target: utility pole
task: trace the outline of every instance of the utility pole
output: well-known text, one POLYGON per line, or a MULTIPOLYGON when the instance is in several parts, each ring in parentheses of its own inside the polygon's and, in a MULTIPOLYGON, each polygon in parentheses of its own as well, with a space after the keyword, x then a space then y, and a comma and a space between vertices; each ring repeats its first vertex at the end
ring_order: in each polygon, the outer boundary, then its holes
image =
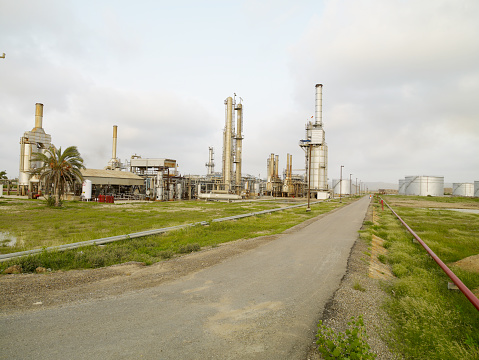
POLYGON ((352 197, 352 180, 351 178, 352 174, 350 174, 350 186, 349 197, 352 197))
POLYGON ((345 166, 341 165, 340 168, 340 181, 339 185, 340 191, 339 195, 340 201, 339 199, 340 204, 342 201, 342 197, 341 199, 342 193, 342 168, 345 166))

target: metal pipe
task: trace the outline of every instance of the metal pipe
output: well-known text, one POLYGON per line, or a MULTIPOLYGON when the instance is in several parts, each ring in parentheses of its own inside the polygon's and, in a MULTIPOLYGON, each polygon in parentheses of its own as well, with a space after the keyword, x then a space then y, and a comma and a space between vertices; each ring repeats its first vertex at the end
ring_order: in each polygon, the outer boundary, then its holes
POLYGON ((323 126, 322 125, 322 84, 316 84, 316 92, 315 111, 315 125, 323 126))
POLYGON ((431 257, 440 267, 466 297, 478 311, 479 309, 479 300, 462 282, 442 261, 425 243, 405 222, 389 205, 389 204, 380 197, 386 204, 386 205, 391 211, 400 221, 413 236, 423 247, 426 251, 431 257))
POLYGON ((36 103, 35 118, 35 128, 42 128, 43 110, 43 104, 39 103, 36 103))
POLYGON ((112 154, 112 159, 116 159, 117 141, 117 125, 113 125, 113 137, 112 154))

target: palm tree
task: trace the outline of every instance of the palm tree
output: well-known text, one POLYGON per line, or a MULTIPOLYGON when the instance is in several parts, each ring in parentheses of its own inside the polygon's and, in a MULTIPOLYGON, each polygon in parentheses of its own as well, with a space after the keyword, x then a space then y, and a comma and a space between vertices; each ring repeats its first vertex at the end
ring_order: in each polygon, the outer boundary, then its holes
POLYGON ((0 179, 8 179, 6 171, 0 171, 0 179))
POLYGON ((45 179, 45 185, 48 192, 53 185, 55 197, 55 206, 60 206, 60 199, 65 192, 68 184, 72 186, 76 180, 82 181, 83 177, 80 170, 85 168, 83 164, 83 160, 76 146, 69 146, 62 154, 61 147, 57 150, 53 145, 45 151, 45 153, 38 152, 32 157, 31 162, 38 161, 42 163, 41 167, 35 170, 34 174, 38 174, 41 180, 45 179))

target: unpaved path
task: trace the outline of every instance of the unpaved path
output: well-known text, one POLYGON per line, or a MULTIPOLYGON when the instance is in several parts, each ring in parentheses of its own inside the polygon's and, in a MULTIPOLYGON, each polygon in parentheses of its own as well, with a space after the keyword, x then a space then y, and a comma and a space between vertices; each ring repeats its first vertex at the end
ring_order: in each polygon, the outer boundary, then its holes
POLYGON ((4 332, 0 344, 3 358, 70 359, 126 359, 135 358, 170 359, 304 359, 310 346, 317 322, 327 302, 332 296, 345 272, 350 250, 356 239, 369 203, 368 197, 279 236, 240 241, 148 267, 131 264, 104 269, 43 275, 17 275, 2 278, 0 286, 8 291, 1 298, 2 312, 0 326, 4 332), (18 294, 19 286, 23 286, 24 296, 18 294))

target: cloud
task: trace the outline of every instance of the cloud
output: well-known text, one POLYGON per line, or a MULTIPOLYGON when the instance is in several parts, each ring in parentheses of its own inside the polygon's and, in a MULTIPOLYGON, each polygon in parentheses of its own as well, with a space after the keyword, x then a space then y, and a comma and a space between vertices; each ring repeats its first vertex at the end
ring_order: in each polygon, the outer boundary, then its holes
POLYGON ((324 121, 327 139, 330 145, 330 165, 332 170, 342 164, 370 179, 393 181, 395 177, 400 178, 408 168, 423 174, 432 173, 471 180, 473 176, 478 177, 479 160, 460 157, 464 142, 468 144, 470 149, 479 153, 479 124, 477 117, 479 106, 476 100, 479 94, 479 47, 477 43, 479 4, 473 1, 384 2, 371 0, 366 2, 344 1, 327 1, 322 13, 312 18, 307 31, 290 52, 292 60, 290 68, 295 78, 296 100, 302 107, 306 106, 303 88, 312 89, 311 79, 324 83, 323 98, 324 121), (457 160, 462 164, 462 170, 458 172, 457 160))

